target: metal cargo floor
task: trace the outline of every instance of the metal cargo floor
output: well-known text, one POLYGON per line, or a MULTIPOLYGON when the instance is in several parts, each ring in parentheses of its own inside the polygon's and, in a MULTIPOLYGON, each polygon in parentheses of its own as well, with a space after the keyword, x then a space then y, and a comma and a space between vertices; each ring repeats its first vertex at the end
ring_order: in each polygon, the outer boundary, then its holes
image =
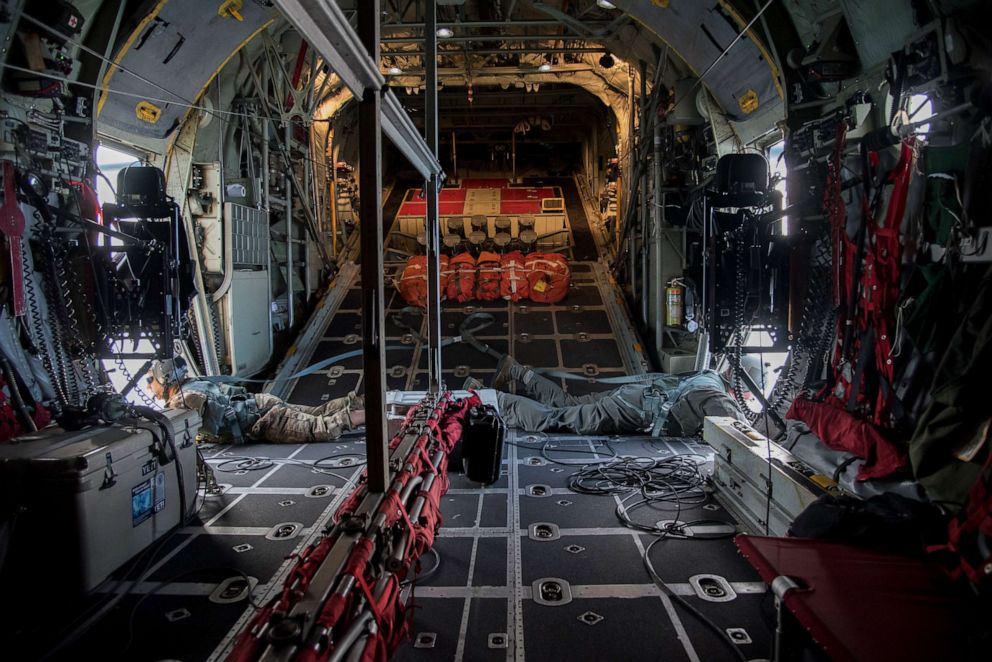
MULTIPOLYGON (((610 377, 644 371, 647 363, 600 262, 572 262, 572 286, 565 300, 553 305, 503 301, 457 304, 445 302, 442 308, 442 335, 457 336, 460 324, 472 313, 483 312, 493 315, 494 323, 475 336, 499 352, 509 352, 521 362, 591 377, 610 377)), ((404 323, 413 325, 421 335, 426 334, 426 321, 420 316, 402 312, 407 305, 391 286, 387 286, 386 324, 387 348, 397 348, 386 355, 387 386, 392 390, 424 390, 427 385, 426 351, 415 338, 394 323, 397 315, 404 323)), ((356 274, 347 282, 337 284, 337 304, 313 346, 296 349, 310 364, 361 349, 361 286, 356 274)), ((298 379, 288 391, 289 401, 314 405, 362 388, 362 357, 355 356, 334 362, 315 374, 298 379)), ((469 375, 489 384, 498 360, 459 342, 442 349, 445 380, 449 388, 460 388, 469 375)), ((604 388, 594 381, 567 381, 570 392, 583 393, 604 388)))
MULTIPOLYGON (((411 641, 398 652, 398 660, 587 660, 733 660, 724 643, 658 590, 645 571, 640 556, 653 537, 622 527, 615 516, 616 498, 575 494, 566 487, 574 463, 588 462, 590 450, 603 449, 607 440, 618 455, 664 457, 679 453, 712 453, 689 440, 636 437, 593 438, 570 435, 535 435, 511 431, 505 448, 503 477, 483 490, 457 473, 441 505, 443 524, 435 545, 440 561, 437 571, 415 585, 411 641), (572 598, 567 604, 547 606, 534 599, 534 583, 549 577, 568 584, 572 598), (557 538, 539 539, 530 529, 537 523, 557 526, 557 538), (530 496, 531 485, 546 486, 545 496, 530 496)), ((246 575, 258 582, 253 595, 258 604, 280 588, 294 553, 316 537, 361 469, 355 463, 364 452, 363 439, 353 434, 337 443, 214 448, 207 456, 226 492, 205 501, 197 524, 188 526, 164 548, 146 581, 120 603, 83 642, 64 657, 141 660, 200 660, 223 654, 234 632, 255 610, 243 602, 219 605, 209 598, 221 581, 246 575), (273 539, 274 532, 288 523, 299 526, 292 539, 273 539), (331 454, 339 457, 315 470, 313 462, 331 454), (243 457, 258 458, 245 466, 243 457)), ((700 541, 669 539, 656 546, 651 559, 666 584, 723 628, 742 628, 750 642, 740 649, 750 659, 768 657, 770 646, 771 597, 729 539, 700 541), (726 601, 702 600, 689 582, 698 575, 716 575, 728 581, 737 597, 726 601)), ((732 519, 716 502, 674 511, 674 505, 639 513, 635 519, 648 523, 667 520, 732 519)), ((424 558, 424 573, 429 573, 434 559, 424 558)))

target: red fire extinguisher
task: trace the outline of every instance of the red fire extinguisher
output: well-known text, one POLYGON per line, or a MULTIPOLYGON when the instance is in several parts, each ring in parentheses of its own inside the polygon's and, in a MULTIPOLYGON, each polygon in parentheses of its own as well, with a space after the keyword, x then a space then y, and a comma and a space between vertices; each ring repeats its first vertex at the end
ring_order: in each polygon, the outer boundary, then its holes
POLYGON ((676 327, 681 326, 684 322, 684 286, 682 280, 677 278, 671 280, 665 290, 665 326, 676 327))

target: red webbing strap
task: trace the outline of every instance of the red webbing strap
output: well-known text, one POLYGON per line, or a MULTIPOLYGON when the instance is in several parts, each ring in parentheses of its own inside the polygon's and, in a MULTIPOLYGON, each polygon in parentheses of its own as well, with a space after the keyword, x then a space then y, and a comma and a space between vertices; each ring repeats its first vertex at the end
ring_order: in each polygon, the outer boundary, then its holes
POLYGON ((363 537, 356 542, 350 553, 348 558, 343 567, 340 576, 350 575, 355 578, 357 584, 361 589, 369 603, 369 607, 377 623, 379 622, 379 613, 370 589, 365 579, 365 572, 374 548, 374 542, 371 538, 363 537))
POLYGON ((246 662, 256 659, 263 645, 257 635, 263 625, 269 621, 275 612, 285 613, 291 609, 293 598, 298 596, 305 590, 317 569, 325 559, 335 539, 329 536, 307 547, 298 557, 295 564, 289 573, 279 594, 273 597, 267 605, 259 611, 237 638, 236 642, 227 658, 228 662, 246 662), (290 587, 299 582, 295 589, 290 587))
POLYGON ((885 216, 884 228, 877 224, 869 230, 874 263, 871 317, 875 330, 875 366, 886 387, 878 389, 874 410, 874 421, 878 424, 888 426, 893 396, 894 366, 891 356, 896 314, 900 293, 901 246, 900 239, 900 229, 906 213, 908 194, 913 173, 916 153, 910 140, 901 144, 900 159, 896 167, 889 173, 889 180, 893 186, 885 216))

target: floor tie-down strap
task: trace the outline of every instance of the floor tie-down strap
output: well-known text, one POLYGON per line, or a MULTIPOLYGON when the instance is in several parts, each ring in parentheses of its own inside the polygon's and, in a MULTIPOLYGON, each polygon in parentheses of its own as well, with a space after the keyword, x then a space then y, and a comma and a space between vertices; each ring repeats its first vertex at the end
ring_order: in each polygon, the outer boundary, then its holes
POLYGON ((364 472, 354 492, 343 502, 321 538, 300 554, 280 593, 264 606, 237 638, 228 662, 253 662, 269 649, 283 659, 314 662, 345 652, 357 652, 361 661, 387 661, 408 635, 406 579, 432 545, 441 523, 439 503, 448 488, 447 465, 449 452, 461 438, 464 420, 469 408, 480 403, 478 396, 456 399, 448 392, 436 398, 429 397, 409 412, 399 432, 390 441, 390 483, 384 495, 369 492, 364 472))

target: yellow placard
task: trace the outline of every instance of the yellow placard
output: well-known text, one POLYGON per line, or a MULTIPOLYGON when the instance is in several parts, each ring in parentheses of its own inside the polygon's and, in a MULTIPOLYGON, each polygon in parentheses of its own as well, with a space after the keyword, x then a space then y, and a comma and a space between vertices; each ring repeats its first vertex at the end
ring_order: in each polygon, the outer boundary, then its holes
POLYGON ((749 114, 755 111, 759 106, 759 101, 757 93, 753 89, 749 89, 738 99, 739 106, 742 112, 749 114))
POLYGON ((539 293, 543 293, 547 288, 547 282, 542 279, 533 285, 531 289, 539 293))
POLYGON ((145 100, 136 103, 135 110, 136 117, 140 120, 154 125, 160 119, 162 111, 161 108, 145 100))

